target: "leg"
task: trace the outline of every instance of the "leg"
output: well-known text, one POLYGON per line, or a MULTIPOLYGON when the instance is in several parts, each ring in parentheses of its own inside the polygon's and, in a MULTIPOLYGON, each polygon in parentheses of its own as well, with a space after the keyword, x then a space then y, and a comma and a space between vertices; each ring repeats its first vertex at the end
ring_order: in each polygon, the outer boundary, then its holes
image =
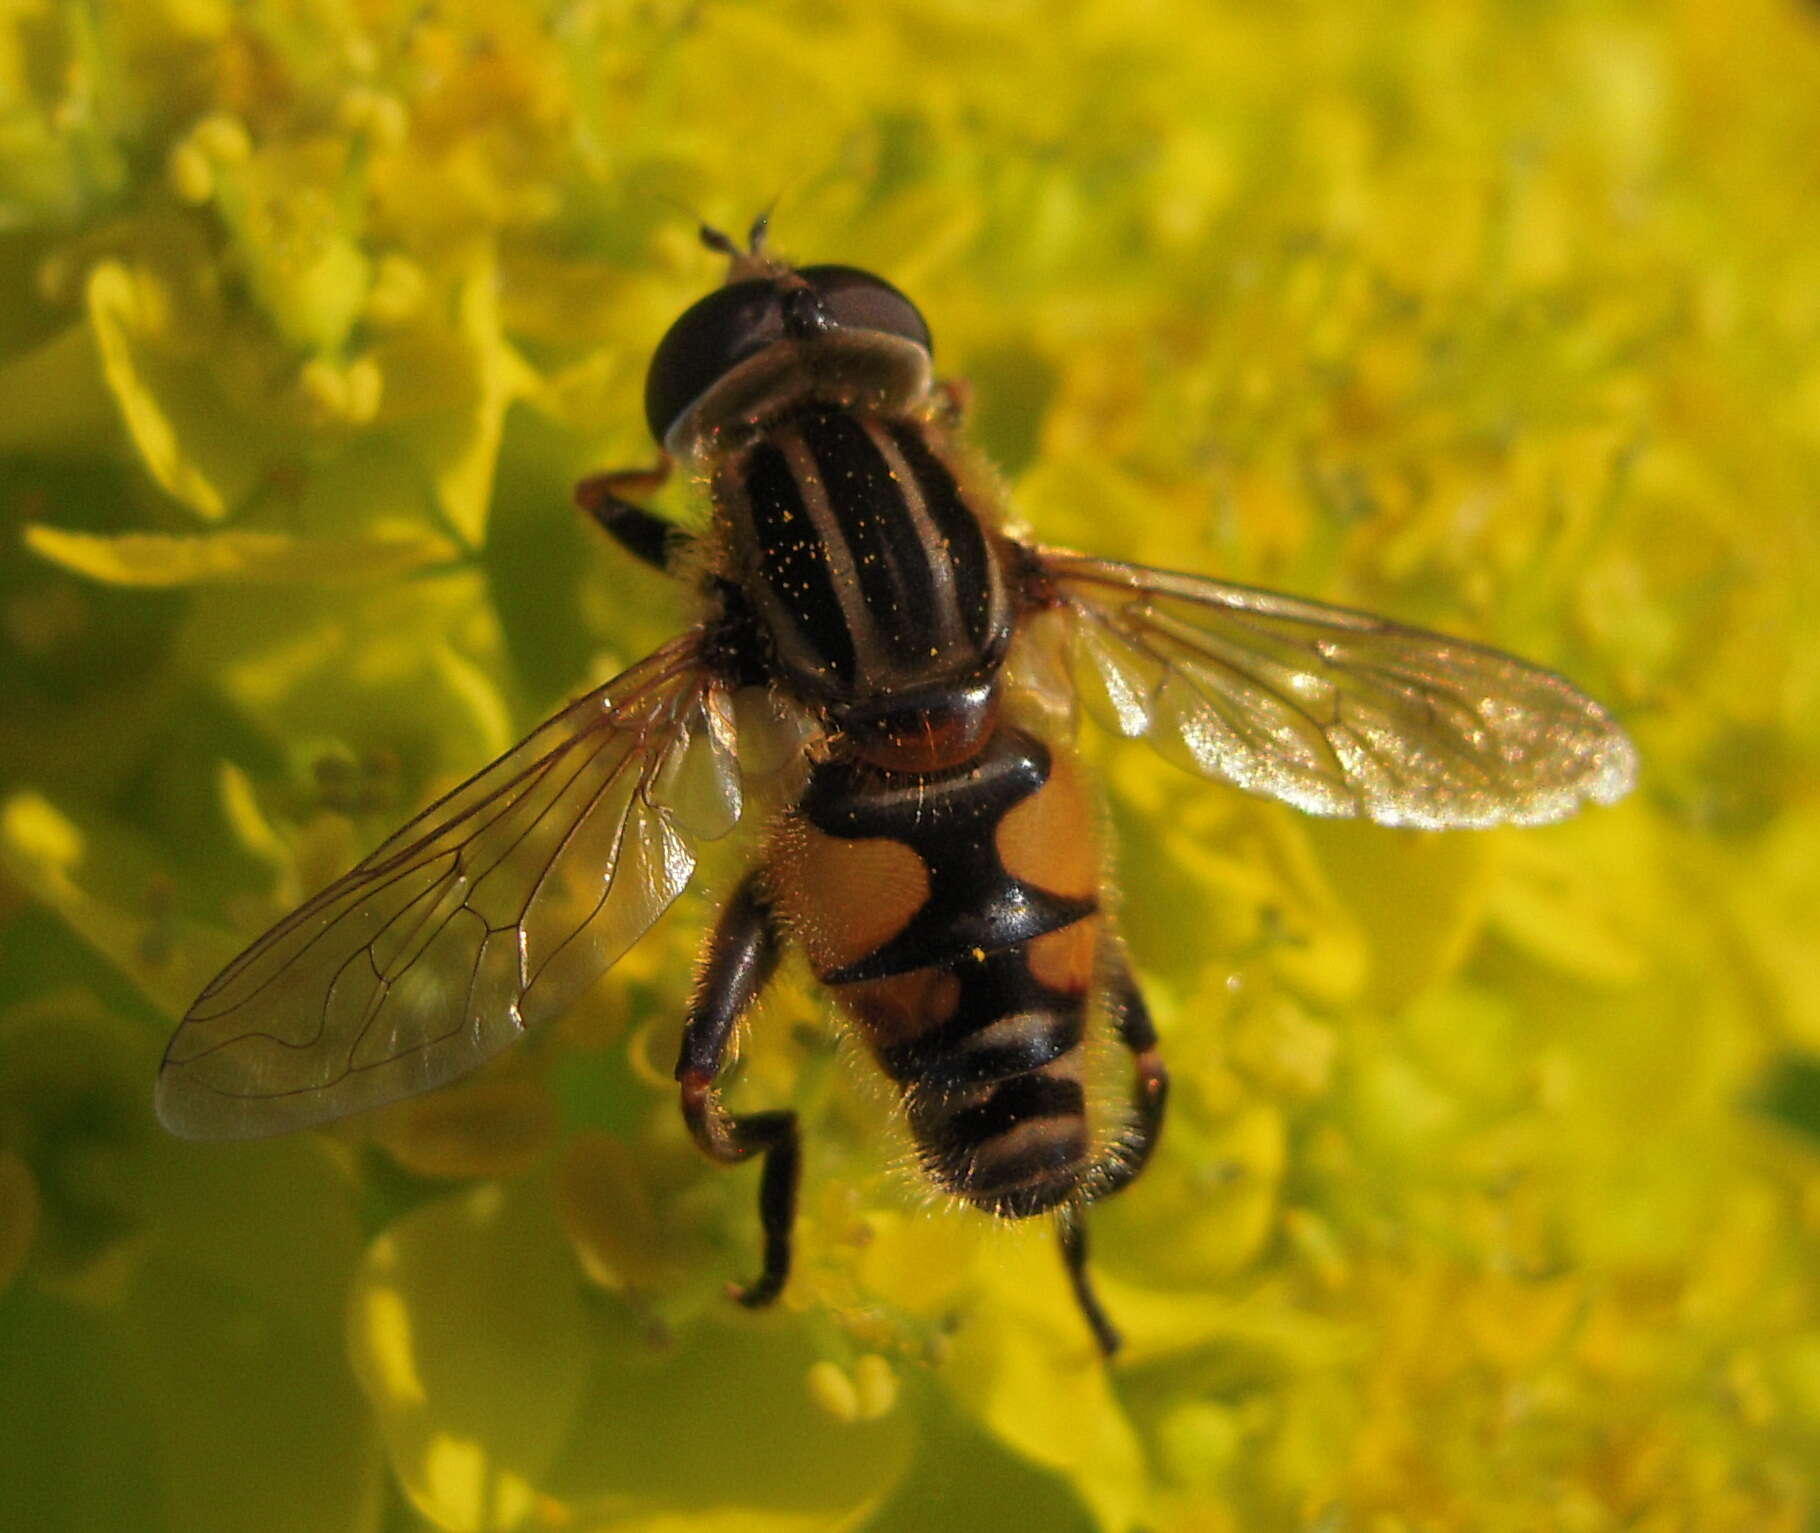
POLYGON ((574 493, 578 506, 596 519, 603 529, 636 557, 658 569, 668 571, 672 564, 671 541, 683 537, 671 524, 625 498, 625 493, 647 495, 659 489, 669 476, 671 465, 666 455, 655 468, 647 470, 623 470, 592 476, 579 482, 574 493))
POLYGON ((734 1116, 723 1107, 713 1084, 734 1028, 773 973, 782 944, 775 918, 757 886, 757 873, 748 876, 725 909, 709 942, 696 996, 690 1008, 677 1069, 684 1117, 697 1144, 715 1160, 730 1165, 763 1155, 759 1204, 764 1241, 763 1269, 754 1283, 733 1289, 734 1297, 752 1308, 775 1300, 788 1276, 800 1161, 796 1116, 788 1110, 734 1116))
POLYGON ((1057 1229, 1062 1257, 1076 1301, 1091 1329, 1102 1356, 1111 1359, 1122 1346, 1122 1337, 1105 1313, 1093 1289, 1087 1269, 1088 1241, 1083 1208, 1076 1204, 1067 1204, 1057 1212, 1057 1229))
MULTIPOLYGON (((1155 1146, 1162 1127, 1168 1092, 1168 1074, 1158 1051, 1158 1039, 1146 1007, 1121 953, 1109 989, 1111 1003, 1117 1008, 1119 1040, 1135 1055, 1136 1074, 1131 1121, 1097 1166, 1090 1183, 1090 1197, 1097 1199, 1121 1190, 1141 1172, 1155 1146)), ((1059 1212, 1057 1225, 1063 1259, 1076 1299, 1104 1355, 1110 1359, 1122 1344, 1119 1333, 1108 1319, 1093 1290, 1087 1269, 1088 1247, 1083 1206, 1070 1204, 1059 1212)))
POLYGON ((1158 1049, 1158 1039, 1147 1009, 1121 953, 1111 990, 1119 1015, 1117 1027, 1119 1039, 1133 1055, 1136 1068, 1131 1121, 1108 1154, 1095 1185, 1095 1198, 1107 1196, 1127 1186, 1144 1168, 1160 1135, 1167 1102, 1169 1078, 1158 1049))

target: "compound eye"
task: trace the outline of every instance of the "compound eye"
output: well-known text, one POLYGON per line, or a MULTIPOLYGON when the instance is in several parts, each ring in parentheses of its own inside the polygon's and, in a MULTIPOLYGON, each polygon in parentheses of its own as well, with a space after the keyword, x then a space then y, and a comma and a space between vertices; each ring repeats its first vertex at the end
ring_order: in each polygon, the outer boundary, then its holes
POLYGON ((673 324, 654 353, 646 377, 645 402, 648 426, 659 443, 686 409, 737 364, 784 336, 783 319, 776 286, 770 280, 754 279, 733 283, 711 292, 686 310, 673 324))
POLYGON ((879 277, 855 268, 838 265, 820 265, 801 268, 799 275, 813 287, 833 323, 841 328, 878 332, 907 340, 932 353, 933 347, 928 325, 916 307, 904 294, 879 277))

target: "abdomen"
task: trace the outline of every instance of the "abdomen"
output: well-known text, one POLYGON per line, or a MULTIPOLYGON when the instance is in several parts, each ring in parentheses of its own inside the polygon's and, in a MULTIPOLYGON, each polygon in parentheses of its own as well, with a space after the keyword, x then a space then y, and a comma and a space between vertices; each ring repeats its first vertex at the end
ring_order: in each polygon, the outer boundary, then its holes
POLYGON ((899 1090, 924 1168, 938 1186, 997 1214, 1020 1218, 1057 1205, 1079 1190, 1095 1155, 1097 1136, 1083 1049, 1102 928, 1097 899, 1100 869, 1094 812, 1071 762, 1025 734, 1001 729, 973 762, 938 774, 886 773, 847 761, 822 764, 772 844, 768 861, 773 900, 785 922, 899 1090))

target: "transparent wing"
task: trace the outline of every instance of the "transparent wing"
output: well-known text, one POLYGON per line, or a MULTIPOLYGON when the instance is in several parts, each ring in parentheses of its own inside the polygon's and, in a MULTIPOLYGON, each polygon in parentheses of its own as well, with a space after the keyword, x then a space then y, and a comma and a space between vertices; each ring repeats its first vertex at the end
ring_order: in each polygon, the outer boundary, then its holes
POLYGON ((1147 737, 1179 765, 1324 816, 1361 816, 1389 825, 1442 828, 1549 822, 1570 815, 1583 800, 1611 803, 1633 787, 1638 763, 1631 743, 1605 711, 1561 677, 1494 650, 1361 613, 1256 589, 1051 550, 1032 550, 1040 581, 1069 621, 1066 643, 1074 685, 1100 719, 1127 737, 1147 737))
POLYGON ((501 759, 424 811, 354 869, 261 937, 208 986, 179 1026, 167 1051, 157 1087, 157 1111, 169 1130, 193 1138, 254 1137, 307 1126, 426 1090, 472 1069, 566 1005, 634 943, 682 891, 694 869, 693 841, 723 835, 739 816, 741 801, 728 699, 699 666, 700 633, 692 631, 562 711, 501 759))

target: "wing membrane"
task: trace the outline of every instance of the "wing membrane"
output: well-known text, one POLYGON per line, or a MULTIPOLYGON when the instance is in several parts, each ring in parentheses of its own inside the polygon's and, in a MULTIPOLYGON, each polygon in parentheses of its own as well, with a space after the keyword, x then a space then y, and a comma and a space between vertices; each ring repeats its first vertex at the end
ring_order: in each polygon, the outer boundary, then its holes
POLYGON ((680 894, 696 865, 692 842, 723 834, 739 816, 740 798, 727 699, 699 665, 699 634, 691 632, 563 710, 502 758, 422 813, 361 863, 259 939, 208 986, 172 1037, 158 1081, 157 1106, 167 1128, 197 1138, 253 1137, 307 1126, 426 1090, 477 1066, 568 1003, 633 944, 680 894))
POLYGON ((1550 822, 1570 815, 1582 801, 1612 803, 1634 785, 1637 758, 1629 741, 1607 713, 1563 678, 1498 651, 1346 609, 1265 591, 1052 550, 1031 553, 1070 624, 1071 669, 1077 689, 1104 723, 1130 737, 1147 737, 1179 765, 1324 816, 1362 816, 1388 825, 1443 828, 1550 822))

